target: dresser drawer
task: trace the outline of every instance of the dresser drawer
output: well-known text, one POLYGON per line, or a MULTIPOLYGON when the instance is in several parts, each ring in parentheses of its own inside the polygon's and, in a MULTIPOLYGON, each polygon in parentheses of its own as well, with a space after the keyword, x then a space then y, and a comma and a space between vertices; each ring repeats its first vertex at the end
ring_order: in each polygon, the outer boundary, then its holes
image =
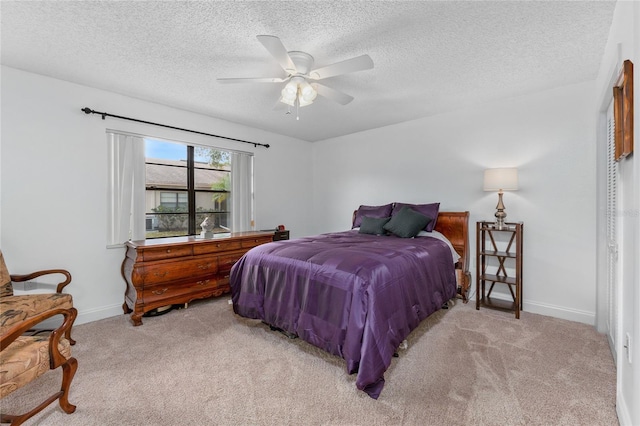
POLYGON ((225 287, 229 289, 228 291, 230 291, 230 276, 228 271, 223 277, 222 274, 218 280, 218 283, 217 283, 220 288, 225 287))
POLYGON ((241 240, 242 248, 246 249, 248 248, 252 248, 262 244, 268 243, 273 241, 273 236, 269 235, 270 236, 265 236, 257 237, 250 239, 241 240))
POLYGON ((230 253, 223 255, 219 256, 218 270, 219 274, 228 274, 228 273, 236 262, 241 258, 246 251, 240 251, 238 252, 230 253))
POLYGON ((171 247, 163 246, 165 247, 149 248, 145 248, 142 254, 143 260, 144 262, 180 257, 189 256, 193 255, 192 246, 179 246, 171 247))
POLYGON ((142 299, 145 305, 163 305, 177 303, 185 303, 190 300, 202 297, 207 293, 211 294, 219 292, 221 294, 228 291, 228 280, 226 282, 219 280, 214 276, 196 281, 185 282, 181 284, 174 283, 157 285, 152 287, 146 288, 142 291, 142 299))
POLYGON ((209 242, 206 244, 198 244, 194 245, 193 250, 194 255, 222 252, 225 251, 241 249, 241 242, 236 240, 237 241, 229 241, 209 242))
POLYGON ((140 271, 140 275, 145 286, 166 282, 179 281, 187 278, 204 277, 215 274, 218 270, 218 256, 205 256, 196 259, 188 260, 181 260, 173 262, 161 262, 144 265, 140 271))

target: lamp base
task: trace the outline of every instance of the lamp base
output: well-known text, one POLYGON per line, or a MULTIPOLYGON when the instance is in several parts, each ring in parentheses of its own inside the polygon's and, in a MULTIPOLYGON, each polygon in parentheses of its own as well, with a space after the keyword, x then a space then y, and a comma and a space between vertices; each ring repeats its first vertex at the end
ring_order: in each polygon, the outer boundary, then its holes
POLYGON ((506 212, 504 211, 505 207, 502 200, 503 192, 499 190, 498 196, 499 194, 499 199, 498 203, 496 207, 497 210, 495 214, 496 220, 496 225, 497 229, 503 229, 505 226, 505 219, 507 216, 506 212))
POLYGON ((499 217, 498 218, 498 214, 504 212, 496 212, 496 228, 499 229, 504 229, 506 226, 504 217, 506 217, 506 214, 503 215, 505 216, 499 217))

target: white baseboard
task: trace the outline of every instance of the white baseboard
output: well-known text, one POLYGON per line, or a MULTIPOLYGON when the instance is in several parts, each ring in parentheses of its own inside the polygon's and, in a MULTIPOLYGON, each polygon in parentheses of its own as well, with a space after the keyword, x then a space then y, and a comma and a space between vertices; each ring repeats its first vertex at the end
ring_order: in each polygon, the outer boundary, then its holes
MULTIPOLYGON (((591 312, 568 308, 544 303, 525 300, 523 304, 523 311, 562 319, 579 322, 595 326, 595 312, 591 312)), ((504 294, 496 292, 492 292, 492 298, 510 301, 513 300, 509 294, 504 294)), ((475 290, 469 294, 469 303, 475 303, 475 290)))
MULTIPOLYGON (((97 309, 78 311, 78 315, 74 323, 74 326, 99 320, 119 315, 123 315, 122 304, 114 305, 97 308, 97 309)), ((62 323, 62 316, 55 316, 39 323, 34 329, 55 329, 62 323)))
POLYGON ((625 402, 624 398, 620 398, 619 391, 616 400, 616 410, 618 418, 619 424, 622 426, 633 426, 631 419, 631 415, 628 407, 625 402))
POLYGON ((77 325, 91 322, 107 318, 124 314, 122 307, 122 304, 118 304, 114 305, 110 305, 88 310, 79 311, 77 318, 74 324, 77 325))
POLYGON ((584 323, 590 325, 595 326, 595 312, 591 312, 568 308, 537 302, 528 302, 524 301, 524 311, 548 316, 584 323))

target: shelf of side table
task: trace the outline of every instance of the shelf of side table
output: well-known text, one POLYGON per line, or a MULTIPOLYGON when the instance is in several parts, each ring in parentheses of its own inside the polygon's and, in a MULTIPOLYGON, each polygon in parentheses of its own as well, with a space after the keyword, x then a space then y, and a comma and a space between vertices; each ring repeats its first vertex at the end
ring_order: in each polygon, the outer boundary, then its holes
POLYGON ((515 316, 518 320, 523 306, 522 287, 522 271, 523 259, 522 255, 523 222, 508 222, 501 228, 497 226, 495 222, 485 221, 479 221, 476 225, 476 309, 479 310, 481 306, 515 312, 515 316), (512 296, 512 301, 491 297, 495 284, 505 284, 512 296))

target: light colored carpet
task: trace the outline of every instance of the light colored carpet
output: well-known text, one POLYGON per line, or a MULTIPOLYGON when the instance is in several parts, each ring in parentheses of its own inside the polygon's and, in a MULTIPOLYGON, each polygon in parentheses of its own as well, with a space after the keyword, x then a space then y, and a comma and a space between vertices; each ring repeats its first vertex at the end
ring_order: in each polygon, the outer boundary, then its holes
MULTIPOLYGON (((457 303, 450 309, 436 312, 408 337, 409 349, 401 350, 385 374, 386 384, 377 402, 355 388, 355 377, 347 375, 343 361, 297 339, 292 340, 257 321, 240 318, 234 314, 225 297, 192 303, 187 310, 175 310, 163 316, 143 319, 144 325, 135 328, 124 315, 75 327, 73 352, 80 365, 72 386, 70 401, 78 406, 76 413, 65 415, 55 402, 27 424, 53 425, 439 425, 618 425, 615 407, 615 366, 605 337, 587 325, 524 312, 517 321, 512 314, 457 303)), ((32 401, 59 387, 59 374, 48 372, 43 378, 2 400, 2 409, 10 412, 32 406, 32 401)))

